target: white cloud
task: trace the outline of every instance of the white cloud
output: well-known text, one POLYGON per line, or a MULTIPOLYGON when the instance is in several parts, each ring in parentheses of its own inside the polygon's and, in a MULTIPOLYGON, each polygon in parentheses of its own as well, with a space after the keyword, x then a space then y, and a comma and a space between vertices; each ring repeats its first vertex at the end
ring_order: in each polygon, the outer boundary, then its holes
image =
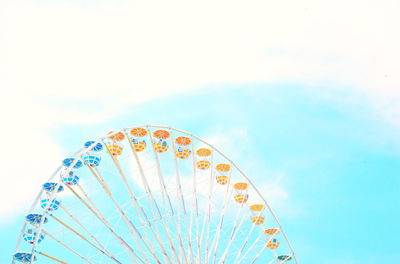
MULTIPOLYGON (((244 153, 255 153, 257 147, 250 143, 253 141, 249 138, 249 133, 245 127, 234 127, 229 129, 222 127, 215 127, 209 130, 213 131, 205 134, 204 139, 209 143, 221 151, 239 167, 249 178, 261 193, 263 197, 268 203, 272 209, 278 211, 278 216, 299 217, 301 209, 296 200, 290 194, 290 185, 287 184, 285 172, 279 171, 273 171, 267 167, 264 160, 257 155, 244 155, 244 153)), ((253 189, 249 194, 249 203, 262 203, 262 201, 253 189)))
POLYGON ((2 187, 0 197, 1 201, 12 195, 14 200, 0 206, 0 213, 6 212, 30 199, 30 186, 45 178, 61 157, 59 146, 49 135, 48 130, 63 123, 96 122, 118 115, 126 106, 152 98, 197 88, 207 83, 288 82, 298 82, 317 85, 352 87, 375 107, 379 115, 388 121, 398 124, 400 94, 399 90, 400 78, 397 74, 400 40, 397 30, 400 19, 397 15, 399 1, 336 1, 331 3, 324 1, 210 1, 197 2, 179 1, 104 1, 98 2, 58 1, 0 0, 0 85, 3 89, 3 99, 1 104, 3 128, 1 132, 3 152, 1 156, 3 186, 7 186, 23 182, 27 188, 20 191, 27 194, 16 197, 9 187, 2 187), (36 157, 43 157, 39 165, 36 157))

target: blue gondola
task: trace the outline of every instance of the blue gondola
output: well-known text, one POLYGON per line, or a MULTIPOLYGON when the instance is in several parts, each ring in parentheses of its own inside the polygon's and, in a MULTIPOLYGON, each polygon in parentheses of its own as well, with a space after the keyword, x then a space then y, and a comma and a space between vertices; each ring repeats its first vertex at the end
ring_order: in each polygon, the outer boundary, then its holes
MULTIPOLYGON (((103 149, 103 145, 100 143, 98 143, 90 150, 95 151, 101 151, 103 149)), ((85 147, 86 148, 87 148, 94 144, 96 142, 94 141, 87 141, 87 143, 86 141, 84 145, 85 147)))
MULTIPOLYGON (((46 191, 51 192, 55 190, 55 187, 59 184, 52 182, 48 182, 44 184, 43 185, 43 189, 46 191)), ((64 188, 61 184, 58 188, 57 192, 60 192, 64 190, 64 188)))
POLYGON ((54 199, 52 201, 48 207, 49 201, 50 200, 46 198, 46 199, 41 200, 41 206, 43 209, 47 207, 48 206, 47 210, 49 211, 53 211, 58 209, 61 202, 61 201, 54 199))
POLYGON ((23 239, 30 244, 34 244, 36 240, 37 239, 38 239, 37 243, 40 243, 44 238, 44 234, 41 234, 38 238, 37 236, 37 232, 33 229, 27 229, 23 234, 23 239))
MULTIPOLYGON (((66 167, 68 167, 72 165, 72 164, 75 160, 75 158, 67 158, 63 160, 63 165, 66 167)), ((75 168, 80 168, 83 164, 81 160, 78 160, 73 167, 73 168, 77 169, 75 168)))
MULTIPOLYGON (((29 214, 26 216, 26 220, 30 223, 35 224, 40 224, 40 223, 42 219, 42 215, 40 214, 29 214)), ((47 217, 44 218, 44 223, 47 223, 48 221, 47 217)))
POLYGON ((286 262, 291 260, 293 258, 291 256, 287 255, 281 255, 276 258, 280 261, 282 261, 286 262))
MULTIPOLYGON (((14 254, 14 259, 17 261, 24 263, 30 263, 32 258, 32 254, 30 253, 23 252, 19 252, 14 254)), ((34 257, 34 261, 36 261, 36 257, 34 257)))
POLYGON ((71 185, 75 185, 77 184, 79 180, 79 176, 74 173, 75 172, 71 171, 66 175, 62 175, 62 180, 64 184, 71 185))
POLYGON ((96 167, 100 165, 99 164, 101 160, 101 158, 93 155, 90 155, 83 158, 83 159, 85 163, 86 164, 92 167, 96 167))

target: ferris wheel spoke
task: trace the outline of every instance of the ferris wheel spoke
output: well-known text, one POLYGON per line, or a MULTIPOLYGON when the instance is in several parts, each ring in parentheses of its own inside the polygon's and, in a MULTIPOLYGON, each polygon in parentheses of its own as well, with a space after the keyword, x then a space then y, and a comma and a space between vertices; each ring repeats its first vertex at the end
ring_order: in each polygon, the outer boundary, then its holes
MULTIPOLYGON (((148 182, 145 176, 144 170, 137 153, 135 150, 133 143, 127 132, 125 130, 125 134, 128 140, 130 147, 139 170, 139 173, 143 184, 146 191, 146 199, 149 205, 150 210, 154 219, 157 217, 161 220, 163 229, 164 229, 167 236, 169 245, 172 251, 172 253, 176 258, 178 262, 180 262, 179 257, 176 252, 176 250, 172 241, 170 231, 168 226, 165 221, 166 221, 161 214, 159 207, 148 182), (156 216, 152 207, 152 202, 156 209, 158 217, 156 216)), ((160 233, 157 225, 155 225, 155 229, 155 235, 160 244, 160 238, 158 234, 160 233)), ((148 223, 153 233, 154 231, 151 227, 152 226, 149 220, 148 223)), ((165 190, 163 183, 160 182, 160 186, 163 186, 163 190, 165 190)), ((162 191, 163 200, 165 201, 164 195, 164 191, 162 191)), ((161 242, 161 246, 163 247, 161 242)))
MULTIPOLYGON (((175 139, 171 130, 170 128, 171 142, 175 166, 175 172, 177 188, 177 196, 179 201, 180 201, 182 209, 182 216, 179 212, 179 206, 177 206, 178 215, 178 232, 181 233, 181 223, 185 224, 185 220, 187 212, 183 195, 181 181, 181 176, 180 176, 178 160, 176 154, 177 149, 176 149, 174 141, 175 139)), ((188 258, 186 255, 183 245, 182 246, 182 256, 184 257, 185 263, 188 263, 188 258)), ((186 232, 188 236, 188 243, 191 254, 193 254, 191 243, 190 239, 189 232, 186 232)), ((179 243, 183 243, 182 241, 179 243)))
MULTIPOLYGON (((152 209, 152 207, 149 198, 149 196, 156 209, 159 218, 161 219, 162 217, 160 209, 155 199, 145 175, 143 168, 138 155, 135 149, 132 141, 128 134, 125 132, 133 155, 139 170, 139 173, 143 184, 146 191, 146 197, 149 203, 150 209, 152 209)), ((155 215, 153 211, 153 210, 150 210, 152 214, 152 215, 155 219, 155 215)))
MULTIPOLYGON (((249 230, 248 234, 245 239, 239 251, 238 252, 234 261, 234 263, 237 263, 237 261, 241 255, 248 242, 248 241, 251 236, 256 225, 256 222, 254 222, 251 227, 250 232, 249 230)), ((260 217, 262 213, 262 211, 260 211, 257 217, 260 217)))
POLYGON ((174 245, 172 238, 171 232, 168 226, 168 220, 162 220, 162 224, 166 233, 171 249, 172 250, 175 257, 177 259, 178 263, 181 263, 181 261, 175 248, 174 245))
MULTIPOLYGON (((166 222, 163 218, 159 207, 148 182, 145 175, 142 164, 141 163, 138 155, 134 147, 132 140, 129 136, 125 129, 125 134, 127 138, 137 165, 139 169, 139 173, 142 180, 142 182, 146 191, 146 199, 149 205, 153 218, 158 218, 164 223, 166 222), (153 203, 155 207, 157 212, 157 216, 155 215, 151 205, 150 198, 153 203)), ((163 224, 164 229, 168 235, 168 240, 172 251, 176 253, 175 248, 171 240, 171 238, 169 234, 170 233, 169 229, 167 229, 165 224, 163 224)), ((164 182, 160 180, 160 185, 163 189, 162 194, 164 198, 166 191, 166 190, 164 182)), ((156 224, 155 226, 156 228, 156 232, 159 233, 159 230, 156 224)), ((151 225, 151 221, 148 221, 148 224, 151 225)), ((151 133, 148 130, 147 133, 151 133)), ((143 210, 142 208, 143 214, 145 214, 143 210)), ((154 150, 152 146, 153 152, 154 150)), ((169 201, 169 196, 168 199, 169 201)), ((171 209, 172 211, 172 206, 171 209)))
POLYGON ((210 174, 209 181, 209 192, 208 196, 207 211, 205 215, 204 213, 202 232, 201 234, 201 238, 203 238, 204 231, 206 233, 205 236, 205 263, 208 263, 208 257, 207 259, 209 249, 209 245, 210 223, 211 214, 212 202, 212 196, 214 189, 213 190, 214 185, 214 181, 213 176, 214 178, 213 171, 213 153, 211 156, 210 174))
POLYGON ((100 248, 90 241, 85 237, 77 231, 57 217, 53 215, 50 215, 50 216, 63 226, 75 234, 79 237, 84 241, 89 244, 101 253, 108 257, 115 262, 118 263, 122 264, 121 262, 116 259, 111 255, 107 252, 100 248))
MULTIPOLYGON (((19 236, 17 242, 16 248, 14 253, 17 253, 19 249, 22 239, 22 235, 26 228, 27 224, 25 221, 24 223, 19 236)), ((15 260, 14 257, 11 263, 11 264, 15 264, 15 260)), ((31 213, 31 212, 32 211, 28 212, 31 213)))
POLYGON ((157 173, 160 184, 162 188, 162 193, 164 201, 167 200, 168 202, 168 207, 170 210, 170 214, 173 216, 175 212, 174 212, 170 196, 169 195, 161 170, 161 167, 159 159, 157 154, 154 148, 154 145, 155 143, 151 134, 151 132, 148 128, 147 130, 151 143, 151 148, 155 158, 156 164, 157 173))
MULTIPOLYGON (((43 226, 44 223, 46 218, 45 215, 48 214, 48 210, 51 204, 51 202, 49 202, 43 209, 42 217, 40 218, 40 222, 38 227, 37 228, 37 234, 41 234, 43 226)), ((34 243, 31 249, 31 257, 29 263, 30 264, 34 263, 36 250, 40 235, 37 235, 35 239, 34 243)), ((49 197, 49 201, 53 201, 56 195, 57 192, 58 191, 54 190, 50 193, 49 197)), ((69 173, 72 169, 72 168, 77 162, 77 160, 74 160, 71 165, 66 169, 65 173, 69 173)), ((58 187, 61 183, 61 179, 59 179, 57 185, 58 187)), ((58 168, 55 173, 52 175, 55 175, 59 170, 58 168)), ((42 188, 41 193, 43 193, 43 189, 42 188)))
POLYGON ((240 205, 240 208, 237 213, 235 217, 235 221, 234 222, 233 227, 230 234, 228 243, 225 249, 221 259, 220 259, 219 263, 224 263, 227 256, 230 248, 235 239, 235 238, 243 223, 247 215, 243 214, 239 223, 239 225, 236 224, 238 224, 238 220, 243 208, 244 208, 245 204, 244 200, 243 199, 240 205))
POLYGON ((265 246, 263 247, 262 247, 252 260, 250 263, 251 264, 255 263, 257 260, 261 255, 266 248, 265 246))
POLYGON ((149 220, 147 215, 144 211, 142 207, 140 205, 129 184, 125 174, 122 169, 117 158, 113 155, 110 152, 107 147, 109 155, 113 161, 114 165, 116 166, 118 171, 127 190, 132 204, 135 210, 137 216, 139 216, 139 221, 143 224, 145 221, 148 225, 149 224, 149 220), (143 220, 140 216, 143 215, 144 219, 143 220))
POLYGON ((182 257, 184 258, 184 262, 187 263, 188 263, 185 252, 183 241, 181 235, 180 220, 180 215, 178 209, 177 211, 176 209, 175 214, 178 218, 178 219, 172 216, 172 220, 171 220, 176 228, 176 230, 177 238, 180 249, 180 255, 178 259, 180 264, 182 257))
POLYGON ((56 238, 51 234, 42 229, 42 231, 45 235, 49 237, 57 243, 65 248, 69 251, 73 253, 73 254, 77 256, 81 259, 89 264, 92 264, 91 260, 90 262, 86 257, 84 257, 78 253, 78 252, 74 250, 66 244, 62 242, 58 239, 56 238))
POLYGON ((142 241, 144 246, 150 251, 150 253, 155 259, 158 263, 161 263, 153 249, 152 246, 147 243, 144 238, 140 233, 137 228, 128 217, 114 197, 111 191, 98 170, 95 168, 90 167, 92 166, 87 166, 92 173, 100 184, 109 198, 110 198, 117 210, 121 216, 123 221, 127 227, 130 233, 134 239, 136 244, 137 245, 139 250, 147 263, 149 263, 147 256, 144 251, 139 240, 141 240, 142 241))
POLYGON ((80 183, 77 183, 76 186, 77 186, 79 190, 83 195, 91 206, 91 208, 95 211, 100 215, 101 215, 100 211, 94 202, 89 196, 83 188, 80 183))
POLYGON ((72 213, 67 210, 64 206, 60 205, 59 207, 77 224, 78 225, 94 240, 101 249, 111 256, 114 257, 106 248, 107 247, 103 246, 101 242, 85 227, 76 217, 72 215, 72 213))
MULTIPOLYGON (((259 258, 263 251, 267 248, 266 245, 263 245, 263 246, 260 250, 254 257, 250 264, 252 264, 259 258)), ((275 237, 277 233, 274 233, 274 234, 270 236, 271 237, 267 240, 266 244, 267 244, 275 237)), ((242 260, 244 259, 247 254, 252 250, 250 249, 249 249, 242 258, 242 260)), ((257 241, 252 245, 254 246, 258 241, 257 241)), ((278 262, 281 263, 283 262, 278 262)), ((262 233, 261 235, 263 235, 262 233)))
POLYGON ((192 255, 192 263, 195 263, 194 258, 197 262, 197 259, 200 254, 200 248, 201 240, 200 242, 199 221, 198 222, 199 215, 198 209, 197 190, 197 177, 195 161, 195 156, 193 138, 192 136, 191 138, 192 166, 193 179, 192 184, 193 191, 192 200, 192 206, 190 212, 189 236, 189 238, 190 242, 192 239, 192 233, 193 219, 193 215, 195 215, 196 222, 195 224, 196 228, 197 256, 192 255))
MULTIPOLYGON (((162 175, 160 166, 157 154, 154 149, 153 144, 153 140, 151 136, 151 132, 147 129, 151 143, 151 148, 153 149, 153 153, 155 157, 155 159, 157 163, 157 173, 160 184, 161 188, 162 186, 161 192, 163 199, 164 203, 167 199, 169 204, 170 214, 172 218, 174 214, 174 213, 170 198, 162 175)), ((160 214, 160 218, 162 222, 162 225, 165 231, 172 251, 178 263, 182 263, 175 248, 174 245, 171 233, 169 226, 168 219, 164 219, 160 214)), ((144 180, 145 178, 142 168, 141 170, 141 174, 142 172, 144 180)), ((138 161, 140 169, 142 167, 140 162, 138 161)), ((151 193, 151 189, 149 188, 149 189, 151 193)), ((156 203, 155 199, 154 202, 156 203)))
MULTIPOLYGON (((146 198, 148 202, 150 207, 151 207, 149 197, 149 195, 154 204, 157 209, 158 214, 158 218, 160 219, 163 224, 161 225, 164 230, 165 230, 165 234, 167 235, 168 242, 173 254, 176 258, 179 263, 180 263, 179 257, 177 253, 173 242, 172 241, 171 237, 171 233, 165 219, 162 216, 158 206, 157 202, 154 198, 154 196, 144 174, 144 171, 141 163, 137 154, 134 150, 132 145, 132 150, 134 153, 135 158, 139 169, 142 180, 147 189, 148 195, 146 195, 146 198)), ((155 225, 156 231, 155 229, 156 234, 160 233, 159 229, 157 225, 155 225)), ((157 218, 156 217, 154 213, 153 210, 151 210, 153 218, 157 218)), ((152 226, 150 220, 148 225, 152 226)), ((160 240, 161 240, 158 235, 157 236, 159 241, 160 240)), ((162 190, 162 194, 164 198, 164 193, 162 190)))
POLYGON ((69 264, 68 263, 61 260, 55 257, 49 255, 45 253, 38 251, 37 252, 37 253, 50 259, 55 261, 59 263, 65 264, 69 264))
MULTIPOLYGON (((226 209, 226 207, 222 210, 224 210, 223 214, 221 215, 221 219, 217 229, 216 238, 214 238, 215 242, 212 244, 215 244, 214 249, 214 258, 213 263, 215 264, 217 260, 217 256, 220 243, 219 245, 219 243, 221 235, 222 226, 224 222, 224 217, 226 209)), ((211 257, 212 252, 211 250, 210 255, 211 257)))
MULTIPOLYGON (((255 240, 253 243, 238 261, 237 263, 239 263, 243 260, 245 259, 248 254, 249 253, 253 250, 257 243, 264 237, 264 233, 261 233, 255 240)), ((262 248, 265 248, 265 244, 264 247, 262 248)))
MULTIPOLYGON (((228 177, 229 177, 225 191, 224 198, 224 205, 222 210, 221 211, 220 219, 219 222, 216 234, 214 237, 214 240, 212 246, 215 244, 214 251, 214 257, 213 264, 215 264, 216 261, 220 237, 220 235, 222 227, 224 220, 224 218, 230 199, 229 199, 232 193, 232 190, 230 190, 230 186, 231 186, 230 182, 231 176, 231 169, 228 177)), ((212 253, 212 249, 210 252, 210 257, 212 253)), ((209 258, 207 255, 207 259, 209 258)))
MULTIPOLYGON (((149 129, 147 129, 151 143, 151 147, 156 163, 157 172, 160 183, 162 187, 162 193, 164 198, 165 196, 167 200, 169 205, 170 211, 172 217, 172 221, 176 229, 178 238, 178 242, 180 249, 181 252, 185 252, 182 240, 179 226, 176 222, 174 215, 178 214, 179 216, 179 212, 174 212, 170 196, 166 187, 166 186, 161 169, 160 161, 159 160, 158 155, 155 150, 154 147, 155 142, 154 142, 153 138, 149 129)), ((178 255, 177 260, 178 258, 178 263, 181 263, 180 257, 178 255)), ((170 228, 166 226, 168 225, 165 226, 168 228, 170 228)))
POLYGON ((110 225, 106 219, 96 210, 94 209, 84 200, 83 199, 71 186, 67 185, 66 185, 69 190, 90 210, 106 227, 126 250, 127 250, 129 256, 134 263, 138 263, 136 259, 137 258, 141 262, 145 264, 147 264, 138 255, 135 251, 122 237, 118 235, 110 225))
POLYGON ((42 186, 25 220, 11 264, 20 263, 33 264, 37 260, 49 263, 77 263, 98 264, 102 263, 165 264, 254 264, 259 262, 281 264, 291 260, 297 261, 292 248, 276 216, 258 189, 240 169, 218 149, 196 136, 184 131, 166 126, 144 125, 112 131, 95 140, 86 141, 81 149, 63 160, 60 166, 42 186), (276 226, 264 230, 264 219, 270 219, 276 226), (29 245, 29 251, 21 251, 22 237, 29 245), (88 167, 82 175, 75 174, 75 168, 88 167), (280 244, 290 253, 278 254, 281 250, 276 250, 280 244), (57 195, 64 190, 74 195, 57 195), (48 249, 58 249, 61 255, 48 249), (39 242, 41 248, 48 250, 37 250, 39 242), (279 239, 275 238, 280 231, 279 239), (287 242, 282 243, 281 237, 287 242), (35 228, 28 227, 29 223, 35 228))
MULTIPOLYGON (((16 246, 15 253, 17 253, 19 249, 22 239, 22 235, 27 226, 27 222, 25 221, 21 230, 19 237, 18 237, 16 246)), ((29 214, 31 214, 33 211, 37 202, 38 202, 43 193, 43 189, 42 188, 34 200, 34 202, 30 208, 29 210, 29 214)), ((59 172, 60 168, 59 166, 53 173, 49 180, 56 175, 57 172, 59 172)), ((13 258, 11 263, 14 264, 15 264, 15 258, 13 258)), ((32 253, 34 253, 34 249, 33 248, 32 253)), ((34 259, 34 257, 31 258, 34 259)))
POLYGON ((171 143, 173 150, 173 154, 175 165, 175 173, 176 177, 177 189, 178 194, 176 195, 180 198, 181 206, 182 204, 183 215, 186 215, 186 208, 182 190, 181 179, 179 171, 179 167, 178 160, 175 154, 176 150, 177 151, 175 146, 173 134, 170 129, 171 137, 171 143))
POLYGON ((120 174, 126 188, 130 197, 131 202, 135 210, 136 215, 138 216, 139 220, 144 227, 143 229, 145 237, 149 237, 147 230, 146 225, 148 226, 152 234, 156 239, 161 249, 163 255, 166 261, 172 264, 172 262, 167 254, 163 244, 161 242, 158 236, 155 232, 152 227, 152 225, 143 209, 140 205, 130 186, 124 173, 119 163, 118 159, 109 152, 110 156, 112 159, 120 174), (141 215, 143 215, 144 219, 141 218, 141 215))

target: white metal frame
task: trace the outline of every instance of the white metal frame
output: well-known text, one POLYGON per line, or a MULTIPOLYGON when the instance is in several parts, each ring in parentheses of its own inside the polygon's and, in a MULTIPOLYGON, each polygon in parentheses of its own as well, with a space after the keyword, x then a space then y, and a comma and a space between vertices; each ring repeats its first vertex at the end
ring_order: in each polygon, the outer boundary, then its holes
MULTIPOLYGON (((163 219, 158 205, 152 194, 145 177, 137 154, 133 149, 131 140, 128 135, 127 130, 133 127, 118 130, 111 134, 104 135, 97 140, 88 148, 82 148, 71 156, 77 159, 62 173, 67 174, 81 157, 89 152, 98 143, 102 142, 109 137, 120 132, 124 133, 127 137, 132 148, 132 151, 141 172, 141 176, 148 193, 149 205, 153 202, 160 218, 163 221, 170 246, 179 263, 189 263, 189 258, 193 262, 195 255, 191 242, 193 239, 191 233, 193 225, 193 208, 195 209, 196 223, 197 246, 196 263, 201 263, 202 260, 201 255, 201 244, 205 230, 208 229, 205 248, 205 264, 208 260, 214 250, 214 258, 213 263, 216 264, 216 257, 221 226, 222 226, 226 205, 221 213, 221 217, 218 231, 214 238, 209 249, 210 216, 204 215, 202 227, 200 233, 198 203, 196 193, 196 171, 193 144, 193 138, 209 147, 213 150, 212 154, 217 153, 235 168, 262 200, 283 236, 290 251, 290 255, 296 264, 298 262, 291 244, 278 219, 270 206, 257 188, 242 170, 231 160, 223 153, 215 147, 198 137, 185 131, 166 126, 154 125, 143 125, 141 126, 134 126, 145 128, 148 132, 151 143, 149 147, 153 150, 155 159, 157 164, 157 170, 158 176, 162 190, 161 191, 163 198, 169 205, 171 216, 175 214, 168 191, 166 188, 158 156, 153 147, 154 142, 150 128, 155 129, 164 129, 171 132, 171 142, 176 165, 177 188, 181 199, 183 215, 187 214, 180 183, 180 179, 177 159, 175 155, 175 149, 173 132, 183 133, 192 139, 193 171, 194 176, 193 183, 194 192, 190 214, 188 241, 190 246, 186 253, 183 245, 183 241, 180 231, 180 224, 176 223, 176 219, 172 217, 173 224, 177 227, 180 252, 178 257, 168 225, 169 219, 163 219)), ((81 197, 80 199, 96 217, 104 223, 126 250, 134 263, 140 262, 147 263, 117 234, 116 234, 103 216, 99 215, 98 209, 93 209, 92 206, 81 197)), ((224 263, 226 256, 228 250, 235 237, 237 230, 243 222, 243 217, 238 227, 236 218, 235 223, 231 233, 231 240, 223 252, 223 258, 217 263, 224 263)), ((48 214, 48 208, 52 202, 49 202, 47 206, 43 209, 41 222, 37 225, 36 230, 38 234, 44 231, 42 227, 45 218, 48 214)), ((141 236, 138 230, 135 227, 134 234, 136 234, 156 260, 161 263, 153 250, 151 245, 147 245, 141 236)), ((26 228, 28 222, 24 222, 23 226, 18 239, 15 252, 19 251, 22 235, 26 228)), ((128 183, 124 181, 129 192, 136 209, 140 210, 140 206, 130 189, 128 183)), ((28 213, 33 213, 34 208, 38 203, 44 191, 41 189, 28 213)), ((212 182, 210 188, 210 198, 213 191, 213 159, 211 156, 210 178, 212 182)), ((56 196, 58 187, 62 184, 61 179, 58 179, 58 184, 54 191, 49 194, 49 200, 52 201, 56 196)), ((31 249, 32 258, 30 263, 32 263, 35 255, 39 237, 38 235, 31 249)), ((48 181, 52 181, 62 170, 62 165, 56 169, 48 181)), ((101 244, 94 236, 87 232, 91 238, 96 241, 105 254, 113 257, 110 253, 103 249, 101 244)), ((244 247, 242 247, 237 256, 236 260, 240 263, 249 251, 240 257, 244 247)), ((99 175, 98 181, 108 193, 106 185, 99 175)), ((168 254, 163 252, 166 261, 173 263, 168 254)), ((149 220, 142 209, 142 213, 145 218, 145 222, 150 225, 149 220)), ((66 185, 76 196, 80 196, 70 186, 66 185)), ((253 264, 262 252, 261 249, 258 255, 254 256, 253 264)), ((208 215, 211 211, 211 201, 209 198, 209 202, 208 215)), ((230 184, 228 184, 225 195, 228 196, 229 189, 230 184)), ((237 218, 244 206, 241 203, 237 218)), ((125 218, 123 210, 118 208, 123 218, 125 218)), ((165 249, 159 240, 161 248, 165 251, 165 249)), ((54 238, 52 235, 46 232, 49 237, 54 238)), ((115 165, 120 169, 114 158, 115 165)), ((253 224, 251 231, 252 232, 255 225, 253 224)), ((120 171, 122 178, 124 173, 120 171)), ((11 263, 15 263, 14 257, 11 263)), ((89 263, 84 257, 81 258, 89 263)), ((69 246, 64 245, 68 250, 69 246)), ((46 255, 45 253, 39 252, 38 253, 46 255)), ((141 256, 146 256, 143 252, 141 256)), ((92 171, 95 176, 96 172, 92 171)), ((122 219, 126 221, 130 219, 122 219)))

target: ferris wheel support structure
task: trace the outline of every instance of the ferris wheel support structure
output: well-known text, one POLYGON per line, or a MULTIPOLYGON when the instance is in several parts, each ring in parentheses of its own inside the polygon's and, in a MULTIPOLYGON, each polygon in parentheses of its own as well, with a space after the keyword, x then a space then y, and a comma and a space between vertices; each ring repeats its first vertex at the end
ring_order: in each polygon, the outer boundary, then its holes
MULTIPOLYGON (((66 215, 86 233, 87 237, 61 219, 50 213, 58 191, 58 186, 65 186, 105 227, 124 249, 133 263, 165 263, 203 263, 221 264, 225 263, 230 249, 239 233, 246 218, 244 214, 240 217, 247 200, 240 203, 227 239, 224 245, 220 243, 222 233, 226 237, 225 219, 231 196, 234 192, 231 176, 232 170, 228 170, 225 182, 217 182, 225 186, 223 193, 223 202, 220 209, 216 208, 213 204, 217 187, 214 178, 219 176, 214 171, 214 155, 217 154, 226 161, 227 165, 235 169, 248 183, 259 197, 276 224, 286 243, 287 247, 290 251, 290 255, 277 255, 274 245, 269 246, 275 256, 271 263, 283 263, 291 259, 298 263, 297 259, 291 244, 281 224, 269 204, 258 189, 241 169, 223 153, 212 145, 192 134, 185 131, 166 126, 154 125, 137 126, 144 129, 150 140, 150 148, 155 161, 155 169, 160 188, 162 203, 163 213, 150 185, 145 174, 141 159, 138 154, 132 138, 128 134, 129 128, 121 129, 103 136, 96 140, 90 146, 79 150, 73 154, 73 160, 64 170, 60 165, 51 176, 48 181, 53 180, 57 174, 66 175, 70 174, 80 160, 85 160, 89 152, 98 144, 103 144, 117 171, 128 195, 131 206, 140 224, 140 228, 128 217, 126 209, 121 206, 101 172, 96 166, 86 166, 91 174, 114 206, 134 241, 134 247, 128 244, 111 225, 82 186, 78 183, 76 187, 63 183, 62 177, 56 180, 54 190, 47 192, 47 201, 42 208, 42 214, 37 214, 38 220, 31 223, 35 231, 28 262, 23 263, 34 263, 36 253, 59 263, 66 262, 36 249, 42 233, 87 263, 92 264, 93 262, 43 228, 48 216, 78 238, 114 262, 121 263, 93 233, 75 216, 64 206, 58 205, 66 215), (205 198, 206 204, 204 214, 199 213, 198 187, 196 163, 195 157, 192 158, 192 189, 188 200, 183 191, 180 164, 177 153, 181 150, 181 145, 178 149, 175 144, 178 139, 174 133, 186 135, 191 145, 189 153, 195 154, 194 144, 190 142, 197 141, 213 150, 209 159, 209 173, 210 183, 208 187, 208 194, 205 198), (144 189, 147 194, 140 198, 135 194, 123 169, 120 164, 118 157, 111 153, 108 147, 108 140, 119 133, 123 134, 127 139, 144 189), (158 129, 167 131, 173 155, 173 162, 175 169, 175 194, 171 195, 173 189, 165 184, 165 178, 159 157, 155 147, 158 143, 154 140, 151 129, 158 129), (152 219, 151 221, 138 199, 146 199, 152 219), (219 210, 220 213, 218 219, 214 214, 211 219, 212 210, 219 210), (177 204, 174 209, 171 199, 175 196, 177 204), (211 225, 217 228, 211 234, 211 225), (160 235, 161 231, 164 235, 165 243, 160 235), (74 188, 78 188, 80 195, 74 188), (170 251, 166 251, 169 245, 170 251)), ((258 260, 267 246, 261 247, 256 253, 252 253, 263 240, 264 234, 260 233, 254 241, 253 232, 258 225, 263 224, 262 209, 252 217, 252 224, 239 249, 234 260, 234 264, 243 263, 250 254, 252 264, 258 260)), ((32 214, 44 193, 42 189, 35 199, 27 217, 32 214)), ((16 254, 21 246, 21 238, 27 228, 28 220, 23 225, 16 247, 16 254)), ((267 245, 274 240, 277 233, 273 233, 267 240, 267 245)), ((16 258, 14 257, 11 264, 15 264, 16 258)))

